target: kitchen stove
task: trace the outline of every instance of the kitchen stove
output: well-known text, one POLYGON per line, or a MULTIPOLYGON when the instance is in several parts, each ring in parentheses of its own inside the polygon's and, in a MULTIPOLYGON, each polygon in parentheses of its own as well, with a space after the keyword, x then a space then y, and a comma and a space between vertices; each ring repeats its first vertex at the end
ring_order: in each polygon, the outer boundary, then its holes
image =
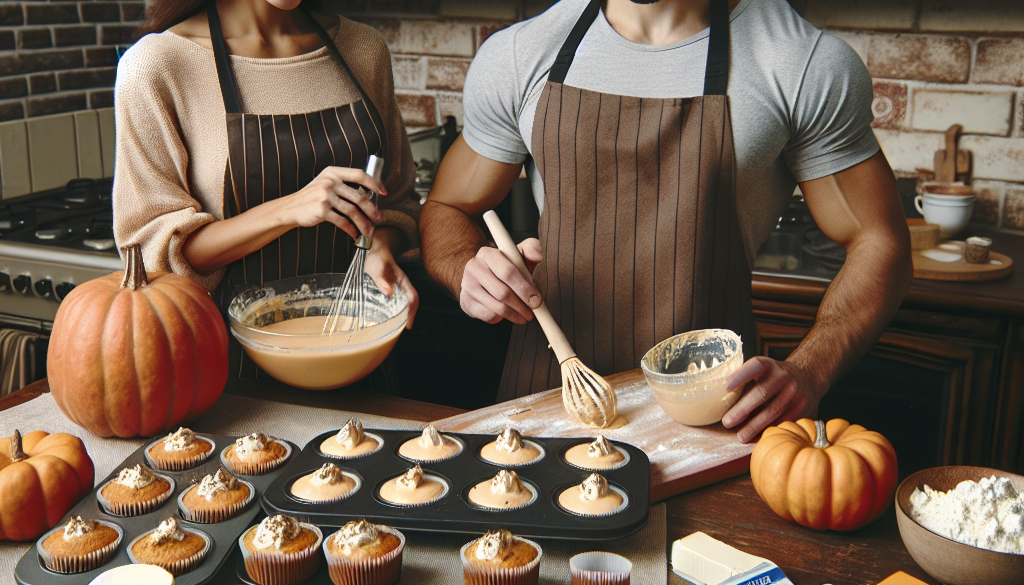
POLYGON ((7 327, 38 331, 49 331, 60 302, 78 284, 122 268, 112 231, 111 180, 75 179, 64 188, 25 196, 6 201, 0 207, 0 328, 7 327))

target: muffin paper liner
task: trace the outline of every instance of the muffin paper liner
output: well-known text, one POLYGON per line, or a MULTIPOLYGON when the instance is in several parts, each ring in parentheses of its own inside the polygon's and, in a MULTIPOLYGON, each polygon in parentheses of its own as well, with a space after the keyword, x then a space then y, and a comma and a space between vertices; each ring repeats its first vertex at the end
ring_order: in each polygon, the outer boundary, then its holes
POLYGON ((142 502, 128 503, 123 504, 112 502, 102 494, 103 490, 108 486, 116 482, 116 478, 104 483, 96 492, 96 497, 104 511, 116 516, 128 517, 141 515, 149 512, 155 509, 167 501, 176 489, 176 483, 171 477, 158 473, 154 473, 155 476, 169 483, 169 489, 158 496, 142 502))
POLYGON ((444 488, 442 492, 434 499, 426 502, 418 503, 401 503, 392 501, 385 498, 380 494, 381 487, 387 483, 395 481, 399 476, 392 477, 378 486, 375 494, 378 500, 386 505, 403 508, 415 508, 434 504, 442 500, 448 495, 450 488, 448 481, 434 474, 424 473, 423 480, 431 480, 441 484, 444 488))
POLYGON ((466 551, 475 541, 471 541, 463 546, 460 551, 460 557, 462 561, 464 570, 464 585, 537 585, 539 581, 539 572, 542 555, 542 548, 534 542, 520 537, 515 537, 515 541, 524 542, 534 547, 538 554, 531 562, 520 567, 508 568, 487 566, 471 563, 466 557, 466 551))
POLYGON ((238 541, 242 554, 247 573, 253 580, 262 585, 293 585, 312 578, 320 567, 320 548, 323 541, 322 531, 314 525, 300 522, 300 526, 315 533, 318 537, 316 542, 306 550, 293 553, 281 554, 250 552, 244 544, 244 538, 250 531, 255 530, 255 526, 243 532, 238 541))
POLYGON ((322 547, 327 560, 330 578, 335 585, 392 585, 398 583, 401 575, 402 555, 406 541, 402 533, 390 527, 379 527, 382 532, 386 532, 397 537, 399 541, 398 547, 382 556, 358 561, 353 561, 341 555, 333 556, 328 547, 328 542, 335 534, 325 539, 322 547))
MULTIPOLYGON (((614 485, 609 485, 609 489, 620 495, 622 499, 622 503, 617 507, 607 512, 600 514, 587 514, 570 510, 562 506, 558 499, 564 490, 558 492, 555 498, 555 503, 559 510, 572 515, 587 518, 595 518, 609 516, 623 511, 629 504, 630 500, 626 492, 614 485)), ((571 486, 565 489, 571 489, 576 486, 571 486)))
POLYGON ((613 553, 601 552, 588 552, 574 555, 569 562, 570 570, 572 577, 571 585, 629 585, 632 563, 624 557, 613 553))
POLYGON ((531 505, 537 501, 538 497, 538 490, 529 482, 523 480, 522 482, 525 489, 531 492, 532 496, 528 501, 520 505, 506 508, 490 507, 471 501, 468 496, 469 491, 464 492, 466 495, 465 500, 469 506, 477 510, 495 513, 509 512, 519 510, 531 505))
POLYGON ((99 523, 113 529, 119 534, 115 541, 96 551, 84 555, 74 556, 55 556, 44 549, 43 542, 53 534, 64 530, 65 525, 60 525, 46 532, 37 542, 37 548, 40 559, 45 567, 54 572, 67 574, 87 572, 99 568, 109 561, 118 548, 124 538, 124 531, 119 525, 103 520, 95 520, 99 523))
POLYGON ((535 448, 540 453, 537 457, 531 460, 521 463, 502 463, 485 458, 482 454, 482 446, 478 452, 479 459, 489 464, 508 469, 516 469, 530 466, 540 462, 546 457, 547 453, 543 446, 533 441, 523 439, 524 445, 529 445, 535 448))
MULTIPOLYGON (((343 460, 348 460, 359 459, 373 455, 379 452, 382 448, 384 444, 384 439, 374 433, 364 432, 364 436, 376 440, 378 444, 376 448, 370 451, 356 455, 347 456, 329 453, 323 450, 320 446, 327 441, 322 441, 321 444, 315 446, 316 451, 323 456, 329 458, 343 460)), ((333 440, 333 435, 329 440, 333 440)))
MULTIPOLYGON (((619 469, 626 466, 630 461, 630 456, 627 450, 615 448, 624 455, 624 459, 610 467, 583 466, 569 461, 563 453, 562 459, 570 466, 579 469, 595 472, 605 472, 619 469)), ((570 449, 577 446, 578 445, 572 445, 570 449)), ((588 443, 580 443, 584 445, 588 443)), ((566 453, 569 451, 566 448, 566 453)))
POLYGON ((455 443, 459 446, 459 450, 450 455, 444 457, 433 459, 425 459, 415 458, 401 453, 401 446, 408 442, 417 440, 417 438, 413 438, 406 441, 401 444, 396 452, 400 458, 416 463, 431 464, 449 460, 459 456, 465 451, 465 443, 460 439, 456 437, 442 433, 442 436, 455 443))
POLYGON ((248 506, 255 499, 256 491, 252 484, 244 480, 235 478, 239 483, 247 486, 249 490, 249 494, 245 500, 231 505, 218 510, 193 510, 188 508, 184 503, 184 498, 186 494, 195 489, 197 489, 199 484, 196 484, 181 492, 177 499, 178 507, 183 519, 192 522, 206 524, 210 524, 222 522, 235 516, 248 506))
POLYGON ((179 527, 179 531, 195 534, 201 537, 205 542, 205 546, 201 550, 189 557, 168 563, 161 563, 152 561, 144 563, 138 560, 132 551, 133 546, 142 539, 150 535, 154 530, 148 531, 137 537, 130 542, 127 549, 128 557, 133 564, 152 564, 160 567, 177 577, 190 571, 196 567, 205 557, 212 547, 213 541, 211 537, 202 531, 185 527, 179 527))
POLYGON ((238 461, 233 466, 225 456, 225 453, 230 449, 234 448, 234 444, 228 446, 220 452, 220 460, 224 466, 235 474, 253 476, 266 474, 278 468, 292 456, 292 447, 287 442, 272 438, 273 441, 283 446, 285 450, 284 455, 276 460, 259 463, 249 463, 238 461))
POLYGON ((180 471, 189 469, 195 467, 204 462, 212 456, 216 449, 216 443, 212 440, 197 434, 195 436, 196 440, 201 440, 210 445, 211 449, 202 455, 198 455, 188 459, 177 461, 166 461, 155 459, 150 456, 149 450, 165 439, 165 436, 147 445, 144 451, 145 459, 151 468, 164 471, 180 471))
MULTIPOLYGON (((294 481, 290 483, 287 492, 290 497, 299 502, 316 504, 329 503, 341 501, 351 496, 360 490, 363 484, 362 479, 358 476, 352 473, 346 471, 342 471, 342 475, 348 478, 354 482, 354 487, 350 490, 330 499, 318 500, 313 500, 301 497, 291 492, 292 485, 307 474, 302 475, 294 481)), ((309 473, 315 473, 315 469, 309 473)))

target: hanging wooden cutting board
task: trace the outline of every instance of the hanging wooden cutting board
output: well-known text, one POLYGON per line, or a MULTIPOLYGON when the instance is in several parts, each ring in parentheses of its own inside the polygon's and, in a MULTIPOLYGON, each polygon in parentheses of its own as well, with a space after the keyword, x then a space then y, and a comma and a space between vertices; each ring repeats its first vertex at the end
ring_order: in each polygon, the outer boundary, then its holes
MULTIPOLYGON (((624 426, 603 430, 592 429, 570 420, 563 406, 560 389, 532 395, 441 420, 434 423, 441 430, 470 433, 497 434, 509 424, 527 436, 550 437, 578 437, 591 440, 599 431, 610 440, 632 444, 645 452, 651 461, 651 498, 653 502, 745 473, 749 470, 749 457, 754 445, 739 443, 734 432, 726 429, 720 424, 703 427, 689 427, 673 421, 658 407, 640 369, 606 377, 616 392, 620 417, 628 421, 624 426)), ((547 453, 547 457, 558 457, 558 453, 547 453)))
POLYGON ((913 277, 932 280, 959 281, 984 281, 1000 279, 1010 274, 1013 269, 1013 260, 1008 256, 994 252, 990 252, 990 264, 971 264, 962 259, 955 262, 940 262, 921 255, 922 250, 913 250, 912 254, 913 266, 913 277), (992 259, 1001 264, 991 264, 992 259))

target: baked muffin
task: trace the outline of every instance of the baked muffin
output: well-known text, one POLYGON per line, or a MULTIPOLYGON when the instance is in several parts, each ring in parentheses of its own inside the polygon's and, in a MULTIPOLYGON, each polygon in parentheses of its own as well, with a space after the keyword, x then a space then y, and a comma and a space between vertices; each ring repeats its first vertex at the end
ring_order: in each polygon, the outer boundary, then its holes
POLYGON ((64 526, 55 528, 43 535, 37 543, 39 554, 46 568, 59 573, 79 573, 93 570, 105 564, 115 553, 123 538, 123 530, 115 524, 106 521, 86 520, 79 516, 74 516, 64 526))
POLYGON ((298 522, 293 518, 282 515, 273 515, 262 520, 258 526, 251 527, 240 536, 239 542, 248 576, 261 585, 292 585, 309 579, 318 571, 320 564, 319 548, 323 539, 321 531, 314 525, 298 522))
POLYGON ((579 485, 570 487, 561 492, 558 497, 558 503, 564 509, 575 514, 585 516, 601 516, 613 514, 623 509, 624 500, 623 496, 619 491, 611 489, 606 479, 597 473, 592 473, 579 485))
POLYGON ((379 450, 384 441, 375 435, 365 433, 361 422, 355 419, 351 419, 334 436, 323 441, 320 446, 320 450, 327 456, 345 459, 367 456, 379 450))
POLYGON ((204 476, 200 482, 183 491, 179 498, 179 507, 185 519, 192 522, 205 523, 215 523, 224 521, 236 515, 250 503, 255 495, 255 489, 251 484, 236 478, 223 468, 219 468, 215 473, 204 476))
POLYGON ((425 505, 435 501, 444 496, 448 489, 447 485, 439 477, 431 475, 425 475, 421 467, 416 465, 401 476, 387 481, 381 486, 379 494, 382 499, 393 504, 404 506, 414 506, 425 505))
POLYGON ((131 542, 128 549, 129 556, 133 563, 158 566, 176 576, 189 572, 199 564, 211 548, 212 541, 209 536, 197 530, 181 527, 175 517, 170 517, 160 523, 157 528, 141 535, 131 542))
POLYGON ((299 478, 290 487, 291 494, 299 498, 314 502, 329 502, 341 500, 351 495, 357 490, 359 486, 356 479, 352 476, 344 473, 335 465, 331 463, 325 463, 317 471, 299 478))
POLYGON ((151 466, 160 470, 185 470, 196 466, 203 462, 213 453, 215 446, 212 441, 204 437, 197 436, 190 430, 183 427, 150 445, 146 450, 146 457, 151 466))
POLYGON ((235 473, 243 475, 261 475, 269 472, 280 466, 291 455, 291 448, 287 444, 265 434, 261 433, 253 433, 236 440, 235 444, 228 447, 223 451, 221 457, 224 464, 235 473))
POLYGON ((535 492, 527 485, 523 483, 515 471, 507 470, 501 470, 494 478, 479 483, 468 491, 467 498, 471 504, 488 509, 505 510, 520 508, 532 503, 536 496, 535 492))
POLYGON ((328 564, 331 581, 337 585, 390 585, 398 582, 401 573, 402 555, 406 538, 398 531, 389 527, 370 523, 364 520, 350 522, 325 540, 323 548, 328 564))
POLYGON ((513 536, 509 531, 503 530, 489 531, 482 537, 463 546, 460 553, 464 569, 465 585, 537 585, 539 578, 539 569, 542 552, 540 546, 529 540, 513 536))
POLYGON ((170 497, 176 487, 174 481, 169 477, 154 473, 141 463, 129 468, 122 469, 116 478, 106 483, 98 492, 98 499, 103 508, 109 513, 121 516, 134 516, 147 513, 163 503, 170 497))
POLYGON ((616 469, 624 465, 628 461, 625 452, 619 449, 607 440, 604 436, 599 434, 592 443, 581 443, 568 449, 565 454, 565 459, 570 465, 589 470, 607 470, 616 469))
POLYGON ((420 437, 406 441, 399 447, 399 455, 411 460, 421 462, 436 462, 452 458, 460 453, 462 449, 462 444, 450 436, 441 434, 433 425, 428 425, 422 432, 420 437))
POLYGON ((480 453, 481 458, 488 462, 507 467, 515 467, 538 461, 543 455, 542 447, 533 442, 524 440, 521 434, 515 429, 510 426, 504 429, 493 442, 487 444, 482 447, 480 453))

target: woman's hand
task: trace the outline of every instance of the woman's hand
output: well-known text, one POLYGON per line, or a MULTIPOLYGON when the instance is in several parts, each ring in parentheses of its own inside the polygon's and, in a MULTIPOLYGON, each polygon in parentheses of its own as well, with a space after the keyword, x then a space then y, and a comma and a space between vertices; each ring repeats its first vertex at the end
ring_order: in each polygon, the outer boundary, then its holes
POLYGON ((281 220, 290 227, 311 227, 327 221, 349 234, 355 240, 360 234, 372 236, 374 223, 382 221, 382 216, 374 204, 361 192, 345 183, 355 183, 382 195, 387 195, 384 185, 360 169, 337 167, 327 167, 303 189, 281 199, 283 210, 281 220))
POLYGON ((405 292, 409 300, 409 314, 406 329, 411 329, 418 307, 418 293, 412 285, 407 276, 397 264, 386 239, 375 237, 372 245, 367 254, 364 266, 365 273, 372 277, 378 287, 389 297, 393 294, 395 285, 401 287, 405 292))

